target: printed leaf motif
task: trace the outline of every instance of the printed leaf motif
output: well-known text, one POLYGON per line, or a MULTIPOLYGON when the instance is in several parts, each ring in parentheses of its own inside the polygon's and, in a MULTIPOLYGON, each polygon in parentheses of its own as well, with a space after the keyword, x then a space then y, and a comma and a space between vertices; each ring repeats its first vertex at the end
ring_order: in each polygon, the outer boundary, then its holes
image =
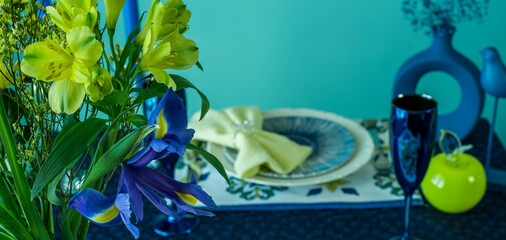
POLYGON ((180 170, 185 168, 186 166, 186 165, 183 160, 180 160, 176 163, 175 168, 176 169, 180 170))
POLYGON ((347 194, 355 195, 359 196, 359 193, 353 188, 342 188, 342 191, 347 194))
POLYGON ((377 129, 378 133, 383 133, 387 131, 388 130, 386 126, 378 126, 377 129))
POLYGON ((245 200, 250 201, 256 199, 267 200, 275 196, 275 191, 286 191, 289 187, 266 186, 247 182, 231 176, 230 181, 230 187, 227 188, 227 191, 233 194, 239 194, 239 197, 245 200))
POLYGON ((324 184, 327 189, 331 192, 334 192, 337 188, 338 186, 342 186, 350 183, 351 182, 343 179, 337 179, 339 180, 332 181, 325 184, 324 184))
POLYGON ((312 196, 321 194, 322 190, 322 188, 314 188, 316 189, 311 189, 307 194, 306 196, 312 196))
POLYGON ((390 189, 390 193, 393 195, 398 196, 402 196, 403 194, 403 190, 397 182, 397 181, 394 174, 391 170, 387 173, 378 173, 373 176, 373 178, 375 181, 375 185, 382 189, 390 189))
POLYGON ((387 153, 383 152, 384 153, 377 153, 374 157, 374 161, 375 163, 382 154, 383 156, 384 157, 388 159, 388 157, 389 157, 387 153))
POLYGON ((210 173, 210 172, 206 173, 205 173, 200 176, 199 181, 204 181, 209 177, 210 173))

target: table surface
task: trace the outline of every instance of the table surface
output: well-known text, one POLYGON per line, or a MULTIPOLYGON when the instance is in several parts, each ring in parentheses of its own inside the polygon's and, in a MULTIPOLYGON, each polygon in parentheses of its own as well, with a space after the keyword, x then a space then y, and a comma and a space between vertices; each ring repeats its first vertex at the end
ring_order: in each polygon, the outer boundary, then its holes
MULTIPOLYGON (((404 209, 400 207, 392 208, 342 209, 276 211, 214 211, 216 217, 201 217, 201 223, 195 231, 187 235, 168 238, 172 239, 301 239, 388 239, 392 236, 399 235, 402 230, 404 209)), ((446 214, 435 209, 428 204, 418 207, 413 207, 411 217, 411 232, 416 236, 422 239, 506 239, 506 187, 494 186, 489 185, 483 200, 475 207, 466 213, 456 214, 446 214)), ((464 144, 473 144, 474 148, 468 152, 484 162, 485 156, 489 126, 486 120, 481 119, 473 131, 464 142, 464 144)), ((134 239, 123 225, 110 227, 102 227, 92 224, 89 231, 87 239, 134 239)), ((169 239, 153 233, 152 221, 161 215, 152 205, 145 201, 145 220, 137 225, 141 232, 140 239, 169 239)), ((495 135, 491 167, 506 169, 506 152, 495 135)))

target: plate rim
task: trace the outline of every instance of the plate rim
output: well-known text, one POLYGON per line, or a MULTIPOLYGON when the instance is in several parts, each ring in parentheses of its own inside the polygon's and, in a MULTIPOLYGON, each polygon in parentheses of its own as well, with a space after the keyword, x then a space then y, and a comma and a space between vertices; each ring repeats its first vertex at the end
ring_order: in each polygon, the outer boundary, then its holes
MULTIPOLYGON (((278 186, 299 186, 319 184, 324 183, 343 178, 355 172, 368 163, 372 157, 374 148, 374 144, 372 138, 366 129, 357 122, 334 113, 305 108, 281 108, 262 112, 264 117, 301 116, 308 116, 320 118, 334 122, 346 128, 352 135, 354 139, 355 147, 354 151, 345 164, 335 169, 318 175, 305 177, 291 178, 276 178, 260 176, 254 176, 242 179, 249 182, 265 185, 278 186)), ((221 150, 223 146, 212 142, 208 142, 207 147, 208 151, 219 159, 226 171, 232 176, 237 177, 232 163, 228 161, 221 150)))
MULTIPOLYGON (((346 131, 347 136, 351 137, 352 141, 352 150, 346 158, 345 160, 338 164, 322 171, 318 172, 314 172, 311 174, 305 175, 301 174, 294 176, 286 176, 289 174, 278 174, 282 176, 270 176, 266 174, 258 173, 258 176, 275 179, 284 180, 289 179, 306 178, 321 175, 327 172, 333 171, 345 165, 351 158, 356 150, 355 144, 356 140, 350 130, 341 124, 331 120, 319 118, 319 117, 310 116, 306 114, 299 117, 305 117, 317 119, 327 121, 337 125, 342 128, 346 131)), ((230 161, 233 166, 235 159, 233 161, 231 156, 227 149, 230 149, 235 151, 237 150, 227 146, 223 146, 223 150, 225 158, 229 163, 230 161)), ((277 118, 296 117, 300 116, 290 115, 270 116, 266 116, 263 113, 263 122, 268 119, 277 118)))

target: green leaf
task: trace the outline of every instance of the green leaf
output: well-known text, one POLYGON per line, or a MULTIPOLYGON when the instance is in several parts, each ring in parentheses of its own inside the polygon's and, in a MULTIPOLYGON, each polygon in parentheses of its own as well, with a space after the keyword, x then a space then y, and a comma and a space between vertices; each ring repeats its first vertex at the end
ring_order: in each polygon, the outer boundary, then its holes
POLYGON ((6 115, 3 100, 0 96, 0 134, 3 141, 5 152, 6 150, 7 159, 10 166, 13 177, 17 200, 25 216, 26 221, 30 225, 32 234, 34 238, 43 240, 50 238, 46 228, 45 228, 35 203, 30 196, 30 187, 24 170, 18 160, 18 151, 13 138, 11 128, 6 115))
POLYGON ((167 91, 167 86, 163 84, 156 82, 153 81, 148 87, 147 89, 138 88, 134 88, 130 91, 132 92, 136 92, 139 94, 138 95, 134 101, 134 105, 145 101, 148 99, 155 97, 163 97, 163 96, 167 91))
POLYGON ((73 122, 63 127, 59 134, 57 136, 55 140, 53 145, 57 145, 66 134, 68 134, 68 132, 79 122, 73 122))
POLYGON ((203 67, 198 60, 196 63, 196 66, 202 71, 204 71, 203 67))
POLYGON ((53 204, 57 206, 62 206, 66 203, 57 197, 59 196, 56 195, 56 190, 57 186, 61 179, 65 174, 65 171, 62 171, 60 174, 49 183, 48 188, 47 196, 49 201, 53 204))
POLYGON ((226 180, 230 187, 231 185, 229 179, 223 166, 221 163, 215 156, 208 152, 190 143, 186 146, 187 149, 196 151, 197 152, 209 162, 220 174, 226 180))
POLYGON ((130 60, 129 58, 128 64, 125 71, 125 76, 127 76, 127 79, 130 79, 134 77, 135 76, 130 76, 132 75, 132 71, 137 65, 137 60, 139 59, 141 51, 142 51, 142 47, 135 47, 131 52, 129 56, 130 60))
POLYGON ((145 126, 134 131, 124 137, 111 147, 108 151, 103 154, 86 176, 86 178, 81 188, 83 189, 91 187, 94 182, 98 180, 106 174, 115 169, 119 165, 127 158, 131 156, 137 149, 141 143, 155 128, 151 125, 145 126))
POLYGON ((0 232, 0 240, 14 240, 14 238, 13 238, 8 235, 4 233, 0 232))
POLYGON ((103 100, 97 102, 93 102, 89 100, 86 101, 87 103, 91 105, 100 107, 114 105, 119 104, 123 104, 128 97, 128 93, 122 91, 116 90, 115 90, 110 94, 109 94, 103 98, 103 100))
POLYGON ((16 96, 15 90, 8 88, 4 90, 1 90, 6 92, 2 92, 1 97, 2 97, 5 104, 5 110, 8 117, 9 122, 12 122, 17 121, 20 111, 20 109, 23 113, 25 110, 23 105, 18 104, 18 102, 14 100, 10 97, 8 96, 16 96))
MULTIPOLYGON (((10 97, 17 95, 13 89, 8 88, 3 90, 1 96, 3 100, 5 105, 5 109, 8 119, 9 123, 11 124, 18 121, 18 118, 26 112, 26 108, 22 104, 18 104, 16 100, 10 97)), ((21 143, 22 144, 26 143, 24 139, 29 139, 31 135, 31 127, 25 127, 21 136, 18 132, 13 132, 14 142, 17 144, 21 143)), ((4 151, 3 150, 3 143, 0 138, 0 152, 4 151)))
POLYGON ((345 185, 349 183, 349 181, 341 179, 339 179, 337 180, 322 184, 323 185, 331 192, 334 192, 337 188, 339 186, 345 185))
POLYGON ((202 100, 202 102, 200 120, 202 120, 209 110, 210 106, 209 101, 206 96, 189 81, 186 79, 178 75, 174 75, 170 74, 171 78, 174 80, 176 84, 178 89, 177 90, 184 88, 192 88, 196 90, 200 96, 202 100))
POLYGON ((146 125, 147 125, 148 120, 145 116, 137 114, 138 115, 134 115, 128 116, 129 117, 123 119, 122 122, 129 122, 133 124, 138 128, 142 127, 146 125))
POLYGON ((6 209, 5 210, 1 204, 0 207, 0 228, 5 232, 17 239, 25 239, 30 240, 28 239, 33 239, 29 232, 27 231, 27 227, 19 222, 17 219, 10 215, 6 209))
POLYGON ((4 175, 5 174, 0 174, 0 204, 2 204, 5 206, 5 210, 10 214, 19 220, 19 219, 23 219, 21 217, 21 211, 20 207, 16 203, 16 199, 11 190, 8 186, 8 184, 4 175))
POLYGON ((105 127, 105 120, 96 118, 92 118, 83 122, 75 124, 54 146, 51 152, 46 160, 43 164, 37 176, 33 185, 31 196, 32 199, 39 194, 43 188, 63 171, 66 171, 74 165, 88 147, 95 141, 97 136, 105 127))
POLYGON ((63 127, 65 127, 75 122, 79 122, 79 116, 75 116, 78 115, 80 114, 78 114, 72 113, 74 114, 69 114, 64 117, 63 127))

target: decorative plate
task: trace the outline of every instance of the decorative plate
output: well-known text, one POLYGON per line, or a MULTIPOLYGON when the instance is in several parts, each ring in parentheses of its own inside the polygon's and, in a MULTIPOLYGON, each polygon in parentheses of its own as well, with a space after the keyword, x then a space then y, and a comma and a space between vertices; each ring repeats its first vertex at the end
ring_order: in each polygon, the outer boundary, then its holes
MULTIPOLYGON (((281 174, 274 172, 267 168, 262 168, 257 175, 266 177, 281 178, 300 178, 318 175, 335 169, 345 164, 352 154, 355 147, 353 136, 349 130, 334 121, 319 118, 312 116, 281 116, 277 117, 265 117, 262 126, 264 130, 276 133, 285 136, 299 144, 312 147, 313 151, 311 155, 298 167, 288 174, 281 174)), ((222 147, 226 158, 234 164, 238 153, 237 149, 222 147)))
MULTIPOLYGON (((277 123, 275 119, 279 118, 290 119, 319 119, 314 121, 322 123, 326 123, 331 126, 339 126, 339 134, 347 139, 341 146, 345 147, 349 147, 353 145, 352 153, 344 161, 340 162, 336 161, 333 165, 324 170, 316 170, 320 173, 315 174, 301 173, 297 175, 266 175, 268 171, 262 171, 262 175, 258 175, 245 179, 247 181, 265 185, 284 186, 295 186, 319 184, 342 178, 356 171, 366 164, 370 159, 373 153, 374 147, 373 141, 366 129, 356 122, 338 115, 331 113, 308 109, 279 109, 277 110, 267 111, 263 113, 265 121, 264 126, 264 130, 273 127, 278 128, 271 123, 267 123, 271 120, 277 123), (346 132, 352 136, 352 141, 348 138, 346 132)), ((229 174, 237 177, 234 170, 233 163, 229 158, 233 160, 233 151, 224 148, 224 146, 208 143, 208 151, 219 159, 229 174)), ((299 139, 286 133, 285 135, 302 144, 314 144, 314 142, 305 142, 308 138, 299 139)), ((341 151, 345 155, 346 151, 341 151)), ((326 153, 322 155, 326 156, 326 153)))

